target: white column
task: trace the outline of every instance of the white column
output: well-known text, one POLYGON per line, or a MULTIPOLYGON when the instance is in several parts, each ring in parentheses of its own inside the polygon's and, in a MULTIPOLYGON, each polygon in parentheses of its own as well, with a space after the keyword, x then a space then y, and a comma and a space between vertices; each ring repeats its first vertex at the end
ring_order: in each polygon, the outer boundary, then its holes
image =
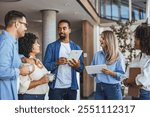
POLYGON ((76 100, 80 100, 80 75, 77 71, 76 75, 77 77, 77 81, 79 88, 77 91, 77 96, 76 100))
POLYGON ((42 36, 43 44, 42 48, 43 46, 42 52, 44 57, 44 55, 48 44, 56 40, 56 17, 57 11, 55 10, 41 10, 42 16, 42 36))
POLYGON ((147 0, 146 11, 146 17, 148 21, 148 24, 150 24, 150 0, 147 0))
POLYGON ((132 0, 129 0, 129 21, 133 20, 132 19, 132 0))

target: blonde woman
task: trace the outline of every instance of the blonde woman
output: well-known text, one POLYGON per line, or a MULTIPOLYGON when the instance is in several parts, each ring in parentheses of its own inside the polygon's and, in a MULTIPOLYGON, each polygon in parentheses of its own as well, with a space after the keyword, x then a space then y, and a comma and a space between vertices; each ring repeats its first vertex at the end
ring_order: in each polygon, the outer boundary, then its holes
POLYGON ((125 72, 125 68, 124 57, 119 51, 118 48, 117 41, 112 31, 105 31, 101 33, 100 38, 100 46, 102 47, 102 51, 99 51, 95 54, 92 62, 91 65, 99 65, 106 64, 107 66, 107 68, 103 68, 101 71, 103 72, 101 73, 91 75, 94 76, 96 75, 96 90, 95 99, 98 100, 120 100, 122 99, 121 86, 120 84, 125 72))

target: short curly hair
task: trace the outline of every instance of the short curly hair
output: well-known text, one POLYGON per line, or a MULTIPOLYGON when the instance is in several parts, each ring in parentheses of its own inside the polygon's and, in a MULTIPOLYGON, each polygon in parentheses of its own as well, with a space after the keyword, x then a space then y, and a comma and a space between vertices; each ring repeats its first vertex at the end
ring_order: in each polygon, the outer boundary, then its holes
POLYGON ((21 54, 28 58, 29 58, 29 53, 33 51, 32 50, 33 45, 38 38, 35 34, 31 33, 26 33, 24 37, 19 38, 19 54, 21 54))
POLYGON ((149 26, 146 24, 141 24, 143 25, 139 25, 135 30, 135 38, 138 38, 140 40, 141 52, 146 53, 148 55, 150 55, 150 26, 149 26))

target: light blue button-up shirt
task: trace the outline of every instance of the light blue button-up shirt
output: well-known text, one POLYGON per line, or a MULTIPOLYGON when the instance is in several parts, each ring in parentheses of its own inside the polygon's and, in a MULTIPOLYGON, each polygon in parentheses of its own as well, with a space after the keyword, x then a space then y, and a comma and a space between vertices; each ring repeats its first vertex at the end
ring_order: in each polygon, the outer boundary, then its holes
MULTIPOLYGON (((118 77, 112 77, 111 75, 107 75, 103 73, 96 74, 96 83, 100 83, 101 82, 109 84, 115 84, 120 83, 122 77, 123 79, 125 72, 125 61, 124 56, 120 53, 119 57, 116 61, 116 62, 110 65, 107 65, 107 68, 115 72, 116 72, 117 76, 118 77)), ((93 58, 91 65, 97 65, 106 64, 105 53, 102 51, 100 51, 96 53, 93 58)))
POLYGON ((21 62, 20 58, 18 54, 18 41, 6 31, 2 31, 2 34, 0 34, 0 100, 14 100, 18 99, 17 92, 17 78, 19 78, 19 67, 21 66, 21 62))

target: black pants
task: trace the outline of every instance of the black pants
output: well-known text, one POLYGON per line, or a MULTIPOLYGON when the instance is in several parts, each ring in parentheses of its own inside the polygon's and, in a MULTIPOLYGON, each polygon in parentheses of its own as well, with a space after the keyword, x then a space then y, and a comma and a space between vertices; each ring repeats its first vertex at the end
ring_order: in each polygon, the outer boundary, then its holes
POLYGON ((60 89, 56 88, 54 89, 50 89, 49 92, 49 100, 76 100, 77 94, 77 90, 73 90, 70 88, 64 88, 60 89))
POLYGON ((44 100, 45 96, 45 94, 19 94, 18 97, 19 100, 44 100))

